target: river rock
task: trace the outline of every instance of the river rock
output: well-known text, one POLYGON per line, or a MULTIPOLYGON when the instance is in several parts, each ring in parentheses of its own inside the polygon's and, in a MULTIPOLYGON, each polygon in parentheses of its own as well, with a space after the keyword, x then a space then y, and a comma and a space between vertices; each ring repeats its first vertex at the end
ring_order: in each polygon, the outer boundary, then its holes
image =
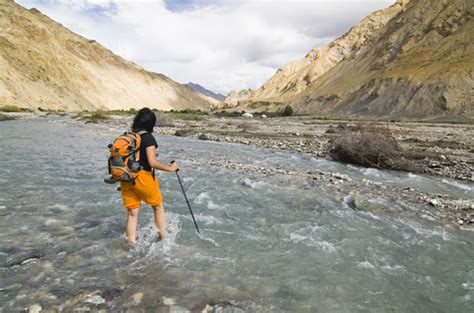
MULTIPOLYGON (((233 304, 227 301, 221 301, 215 302, 211 301, 210 303, 206 304, 205 305, 203 309, 200 311, 203 313, 245 313, 246 311, 233 305, 233 304)), ((196 310, 192 310, 193 312, 196 310)))
POLYGON ((428 204, 434 207, 436 207, 440 205, 440 202, 436 199, 429 199, 428 203, 430 203, 428 204))
POLYGON ((163 304, 167 306, 174 306, 175 304, 175 300, 171 298, 163 297, 161 299, 163 304))
POLYGON ((360 195, 348 195, 344 197, 343 201, 350 207, 355 210, 362 211, 367 211, 371 208, 371 204, 368 198, 365 197, 360 195))
POLYGON ((267 223, 265 218, 263 217, 258 217, 255 219, 255 223, 260 226, 265 226, 267 223))
POLYGON ((42 311, 42 307, 38 304, 33 304, 35 305, 31 305, 28 309, 28 313, 38 313, 42 311))
POLYGON ((86 296, 84 301, 89 304, 98 305, 102 304, 106 302, 106 300, 99 295, 95 294, 86 295, 86 296))
POLYGON ((121 294, 122 290, 119 288, 111 288, 106 290, 102 293, 102 297, 108 302, 112 301, 115 298, 121 294))
POLYGON ((354 198, 353 205, 354 203, 354 208, 358 210, 365 210, 369 209, 370 205, 370 204, 367 198, 359 195, 355 195, 354 198))
POLYGON ((29 258, 25 260, 22 261, 20 265, 23 265, 21 266, 34 262, 36 262, 40 259, 36 257, 32 257, 34 258, 29 258))
POLYGON ((209 137, 205 134, 200 134, 198 137, 199 140, 209 140, 209 137))
POLYGON ((140 304, 142 300, 144 295, 142 294, 144 293, 139 292, 137 293, 136 293, 132 296, 132 300, 134 305, 138 305, 140 304))

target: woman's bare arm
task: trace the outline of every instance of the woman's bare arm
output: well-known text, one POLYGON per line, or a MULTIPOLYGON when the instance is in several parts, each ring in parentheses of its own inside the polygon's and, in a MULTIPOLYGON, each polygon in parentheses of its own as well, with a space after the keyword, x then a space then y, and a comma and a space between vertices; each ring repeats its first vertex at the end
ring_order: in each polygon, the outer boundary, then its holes
POLYGON ((155 146, 150 146, 146 148, 146 154, 148 161, 148 162, 152 168, 163 171, 170 172, 177 171, 178 167, 177 163, 173 163, 169 165, 167 165, 156 160, 156 150, 155 146))

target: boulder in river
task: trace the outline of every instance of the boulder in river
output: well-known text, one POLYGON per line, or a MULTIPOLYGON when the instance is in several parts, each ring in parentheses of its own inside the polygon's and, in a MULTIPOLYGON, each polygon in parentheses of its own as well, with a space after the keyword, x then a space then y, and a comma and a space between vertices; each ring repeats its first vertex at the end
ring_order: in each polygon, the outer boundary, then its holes
POLYGON ((378 211, 382 211, 383 209, 374 205, 367 197, 359 195, 348 195, 344 197, 343 202, 353 209, 359 211, 366 211, 371 212, 378 211))
POLYGON ((38 313, 42 311, 42 309, 41 305, 37 304, 33 304, 35 305, 31 305, 28 309, 28 313, 38 313))

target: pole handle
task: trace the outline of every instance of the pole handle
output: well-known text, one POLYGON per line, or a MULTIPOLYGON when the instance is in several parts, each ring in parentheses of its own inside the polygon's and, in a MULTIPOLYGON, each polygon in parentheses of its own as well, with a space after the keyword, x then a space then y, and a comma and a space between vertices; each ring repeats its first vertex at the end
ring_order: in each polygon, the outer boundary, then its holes
MULTIPOLYGON (((173 160, 169 163, 172 164, 176 162, 177 161, 173 160)), ((177 173, 179 171, 179 167, 176 171, 177 173)))

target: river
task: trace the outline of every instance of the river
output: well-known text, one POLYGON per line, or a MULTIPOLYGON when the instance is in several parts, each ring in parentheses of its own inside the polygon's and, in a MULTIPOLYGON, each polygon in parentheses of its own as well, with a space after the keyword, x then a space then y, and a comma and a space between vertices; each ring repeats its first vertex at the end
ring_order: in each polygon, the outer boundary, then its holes
POLYGON ((474 184, 427 176, 359 168, 294 153, 261 149, 247 146, 156 135, 161 162, 177 159, 181 167, 181 175, 201 232, 197 235, 175 174, 158 173, 171 235, 163 242, 157 242, 150 208, 143 206, 140 211, 138 243, 134 249, 128 249, 124 237, 125 210, 116 187, 102 183, 106 172, 107 146, 120 131, 101 125, 73 125, 67 117, 52 117, 12 121, 0 123, 0 143, 2 147, 0 174, 0 305, 4 312, 19 311, 35 304, 51 310, 97 310, 101 308, 114 311, 138 308, 147 311, 182 312, 209 301, 228 301, 249 312, 471 312, 474 304, 474 232, 446 227, 416 214, 381 214, 354 211, 342 200, 344 196, 323 183, 314 185, 295 176, 263 175, 213 166, 212 162, 224 161, 303 171, 314 169, 337 172, 352 178, 365 177, 389 187, 380 201, 392 202, 390 186, 414 187, 432 193, 441 192, 464 199, 474 199, 474 184))

